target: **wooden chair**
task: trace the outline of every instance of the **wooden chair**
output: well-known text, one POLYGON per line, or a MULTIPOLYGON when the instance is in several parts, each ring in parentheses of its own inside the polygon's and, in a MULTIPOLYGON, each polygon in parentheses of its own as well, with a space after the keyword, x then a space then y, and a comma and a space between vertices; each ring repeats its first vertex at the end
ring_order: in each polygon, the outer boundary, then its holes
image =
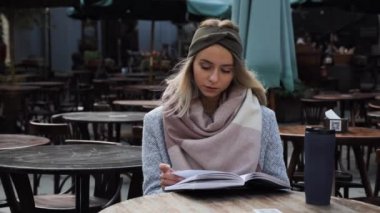
POLYGON ((30 134, 43 136, 49 138, 51 142, 51 144, 56 145, 63 144, 64 140, 65 139, 70 136, 70 129, 68 124, 66 123, 45 123, 34 121, 29 121, 29 132, 30 134))
POLYGON ((116 142, 105 141, 89 140, 84 140, 70 139, 66 139, 65 142, 65 144, 91 144, 108 145, 121 145, 120 143, 116 142))
POLYGON ((133 125, 132 128, 132 137, 129 141, 128 140, 129 144, 136 146, 141 146, 142 144, 142 138, 143 126, 141 125, 133 125))
MULTIPOLYGON (((380 129, 380 119, 377 117, 373 117, 366 113, 366 122, 368 127, 374 127, 378 129, 380 129)), ((367 112, 376 111, 380 111, 380 102, 377 100, 372 100, 374 101, 370 101, 367 105, 367 112)), ((377 147, 371 145, 367 147, 367 151, 366 166, 368 170, 370 163, 370 158, 372 151, 375 151, 377 147)))
POLYGON ((366 197, 354 198, 352 199, 358 200, 375 205, 380 206, 380 199, 379 195, 380 187, 380 149, 377 149, 376 152, 376 161, 377 165, 376 174, 375 184, 373 197, 366 197))
POLYGON ((54 87, 50 88, 42 88, 38 94, 36 94, 34 98, 28 103, 29 109, 28 113, 29 119, 29 120, 33 120, 37 119, 39 120, 48 121, 51 115, 58 112, 59 107, 60 103, 61 95, 63 92, 63 88, 59 87, 54 87))
MULTIPOLYGON (((43 136, 49 138, 52 145, 56 145, 63 144, 65 138, 70 137, 70 133, 71 134, 69 125, 66 123, 45 123, 33 121, 29 121, 29 126, 28 128, 29 134, 43 136)), ((58 193, 62 190, 62 186, 60 183, 60 177, 59 175, 55 175, 54 180, 54 193, 58 193)), ((38 187, 40 179, 40 175, 32 175, 34 176, 33 181, 33 190, 35 194, 38 194, 38 187)))
POLYGON ((50 122, 53 123, 67 123, 63 118, 63 113, 59 113, 61 114, 55 114, 50 117, 50 122))
POLYGON ((312 125, 321 124, 321 121, 322 123, 324 117, 324 113, 326 110, 335 108, 337 106, 337 102, 335 101, 320 100, 314 99, 301 99, 301 115, 302 123, 304 124, 308 124, 312 125))

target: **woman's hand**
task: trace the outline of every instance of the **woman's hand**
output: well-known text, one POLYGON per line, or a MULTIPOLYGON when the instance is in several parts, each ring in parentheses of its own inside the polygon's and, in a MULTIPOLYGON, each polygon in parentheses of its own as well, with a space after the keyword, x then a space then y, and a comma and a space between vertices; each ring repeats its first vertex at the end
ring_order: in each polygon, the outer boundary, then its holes
POLYGON ((162 188, 172 185, 182 180, 183 180, 183 178, 173 174, 174 170, 172 169, 171 169, 170 165, 162 163, 160 163, 159 168, 161 172, 160 177, 160 184, 162 188))

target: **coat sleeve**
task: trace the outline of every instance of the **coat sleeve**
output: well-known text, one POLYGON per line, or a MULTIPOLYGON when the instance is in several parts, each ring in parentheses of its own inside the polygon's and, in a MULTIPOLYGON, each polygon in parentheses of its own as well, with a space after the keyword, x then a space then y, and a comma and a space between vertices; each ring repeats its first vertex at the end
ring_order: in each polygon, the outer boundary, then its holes
POLYGON ((163 192, 160 186, 160 177, 159 163, 168 163, 167 155, 164 144, 164 138, 162 132, 162 120, 161 115, 155 112, 153 113, 149 113, 144 117, 144 121, 142 143, 142 167, 144 180, 143 181, 143 193, 144 195, 160 193, 163 192))
POLYGON ((261 158, 262 172, 269 174, 276 177, 289 183, 289 179, 287 175, 286 168, 283 156, 283 147, 279 132, 279 130, 275 115, 273 111, 265 107, 262 114, 263 115, 262 134, 262 141, 261 158))

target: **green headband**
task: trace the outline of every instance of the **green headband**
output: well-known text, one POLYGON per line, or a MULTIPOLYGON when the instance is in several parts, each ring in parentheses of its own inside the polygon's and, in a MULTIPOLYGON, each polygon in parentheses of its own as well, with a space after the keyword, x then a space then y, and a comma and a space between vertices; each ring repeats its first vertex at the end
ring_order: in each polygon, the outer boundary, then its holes
POLYGON ((227 28, 222 28, 214 26, 210 27, 202 27, 197 29, 194 35, 188 51, 188 57, 193 56, 201 50, 205 48, 214 44, 219 44, 235 54, 240 60, 242 57, 242 47, 240 37, 237 31, 233 29, 227 28))

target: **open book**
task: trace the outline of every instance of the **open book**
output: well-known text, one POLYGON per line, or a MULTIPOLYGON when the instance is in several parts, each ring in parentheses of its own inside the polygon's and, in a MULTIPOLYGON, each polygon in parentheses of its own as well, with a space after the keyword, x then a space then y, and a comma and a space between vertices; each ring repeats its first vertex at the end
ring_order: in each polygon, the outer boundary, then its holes
POLYGON ((175 171, 174 174, 181 177, 185 178, 185 179, 173 185, 165 187, 164 190, 167 191, 192 190, 216 189, 229 188, 244 187, 265 189, 282 190, 289 190, 290 186, 288 183, 270 175, 263 173, 259 172, 255 172, 243 175, 239 175, 232 173, 228 172, 205 170, 183 170, 179 171, 175 171))

